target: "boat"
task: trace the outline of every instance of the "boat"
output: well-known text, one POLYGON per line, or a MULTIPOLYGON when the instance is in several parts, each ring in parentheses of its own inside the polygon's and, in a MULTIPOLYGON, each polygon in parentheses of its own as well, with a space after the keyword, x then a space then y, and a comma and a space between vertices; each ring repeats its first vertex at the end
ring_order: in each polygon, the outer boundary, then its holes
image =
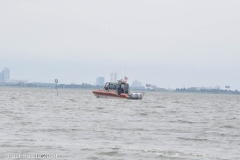
POLYGON ((141 100, 143 98, 144 94, 145 93, 133 93, 129 91, 129 84, 125 81, 120 80, 117 82, 107 82, 102 89, 92 91, 94 95, 98 98, 113 98, 124 99, 141 100))

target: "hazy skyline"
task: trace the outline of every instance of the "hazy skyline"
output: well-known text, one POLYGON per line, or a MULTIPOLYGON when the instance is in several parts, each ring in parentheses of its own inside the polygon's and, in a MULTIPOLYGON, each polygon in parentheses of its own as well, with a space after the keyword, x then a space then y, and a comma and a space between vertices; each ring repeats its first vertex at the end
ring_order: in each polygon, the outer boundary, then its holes
POLYGON ((130 83, 136 79, 144 84, 148 83, 155 84, 160 87, 170 88, 198 86, 211 86, 220 85, 223 89, 225 85, 230 85, 232 89, 240 89, 240 12, 239 8, 240 2, 236 0, 210 0, 178 0, 162 1, 156 0, 144 1, 140 0, 114 1, 109 0, 101 1, 72 1, 54 0, 50 1, 44 0, 38 1, 24 0, 20 1, 0 1, 0 69, 7 67, 11 69, 11 79, 27 79, 31 82, 35 81, 46 82, 54 82, 55 77, 59 79, 59 83, 95 83, 97 77, 104 76, 107 82, 110 78, 110 73, 116 71, 122 75, 127 74, 130 83))

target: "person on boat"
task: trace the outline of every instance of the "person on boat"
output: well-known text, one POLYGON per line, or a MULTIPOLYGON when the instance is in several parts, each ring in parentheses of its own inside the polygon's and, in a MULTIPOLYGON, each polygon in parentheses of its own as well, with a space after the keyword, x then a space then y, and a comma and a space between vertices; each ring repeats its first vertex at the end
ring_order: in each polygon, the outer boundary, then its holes
POLYGON ((127 95, 129 92, 129 84, 127 82, 124 86, 124 91, 127 95))
POLYGON ((105 90, 109 91, 109 87, 108 82, 104 87, 105 90))
POLYGON ((124 88, 125 84, 121 84, 121 93, 125 93, 124 88))
POLYGON ((119 82, 117 85, 117 94, 120 95, 121 93, 121 84, 119 82))

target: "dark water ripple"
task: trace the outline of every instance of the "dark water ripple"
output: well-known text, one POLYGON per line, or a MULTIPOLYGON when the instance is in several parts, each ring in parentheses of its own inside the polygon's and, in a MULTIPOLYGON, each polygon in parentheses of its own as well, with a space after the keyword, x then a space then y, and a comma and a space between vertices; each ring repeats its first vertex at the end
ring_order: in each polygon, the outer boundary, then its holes
POLYGON ((57 153, 58 159, 123 159, 223 159, 240 159, 240 96, 231 95, 194 94, 176 93, 146 93, 144 99, 140 101, 98 99, 93 96, 90 90, 59 90, 59 96, 56 96, 55 90, 51 89, 5 88, 1 87, 0 92, 0 159, 8 159, 7 154, 13 154, 26 153, 30 154, 51 153, 57 153))

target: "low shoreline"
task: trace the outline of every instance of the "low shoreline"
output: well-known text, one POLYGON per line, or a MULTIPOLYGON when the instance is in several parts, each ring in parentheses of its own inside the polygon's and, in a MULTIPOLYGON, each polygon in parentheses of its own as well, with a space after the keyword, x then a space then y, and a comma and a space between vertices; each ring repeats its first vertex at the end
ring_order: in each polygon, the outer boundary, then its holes
MULTIPOLYGON (((132 89, 131 92, 151 92, 168 93, 166 92, 173 93, 189 93, 206 94, 218 94, 235 95, 240 95, 240 92, 236 90, 235 91, 229 90, 198 90, 200 91, 184 89, 168 90, 163 90, 159 91, 155 90, 140 90, 132 89)), ((56 89, 56 85, 54 84, 52 85, 38 85, 34 86, 18 85, 0 85, 0 88, 21 88, 44 89, 56 89)), ((89 90, 100 89, 103 87, 99 86, 81 86, 81 87, 78 85, 60 85, 62 84, 58 85, 58 89, 60 90, 64 89, 85 90, 89 90)))

